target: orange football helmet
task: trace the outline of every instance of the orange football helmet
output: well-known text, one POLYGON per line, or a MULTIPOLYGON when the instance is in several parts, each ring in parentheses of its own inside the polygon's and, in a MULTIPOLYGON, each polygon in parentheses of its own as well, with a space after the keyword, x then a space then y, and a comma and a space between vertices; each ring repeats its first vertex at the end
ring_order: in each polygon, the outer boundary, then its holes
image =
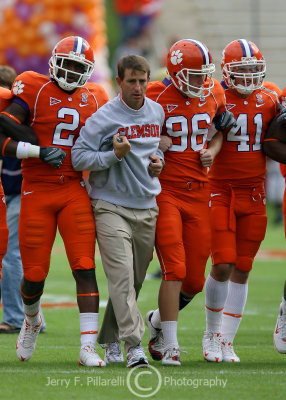
POLYGON ((212 62, 212 57, 207 47, 199 41, 191 39, 182 39, 184 40, 177 41, 170 49, 167 56, 167 71, 170 79, 176 88, 181 91, 189 97, 205 97, 209 96, 214 86, 212 76, 215 70, 215 66, 212 62))
POLYGON ((258 47, 252 42, 245 39, 240 39, 230 42, 224 49, 222 54, 221 67, 224 81, 227 87, 234 89, 239 93, 249 95, 255 90, 261 88, 266 72, 266 63, 258 47))
POLYGON ((78 36, 71 36, 63 39, 57 43, 52 52, 52 55, 49 61, 50 70, 49 70, 51 78, 55 80, 62 89, 68 91, 74 90, 75 88, 84 86, 90 77, 94 69, 94 54, 92 49, 86 40, 78 36), (66 60, 78 63, 82 66, 82 73, 69 69, 69 62, 66 60), (68 74, 73 77, 72 82, 68 75, 68 74))

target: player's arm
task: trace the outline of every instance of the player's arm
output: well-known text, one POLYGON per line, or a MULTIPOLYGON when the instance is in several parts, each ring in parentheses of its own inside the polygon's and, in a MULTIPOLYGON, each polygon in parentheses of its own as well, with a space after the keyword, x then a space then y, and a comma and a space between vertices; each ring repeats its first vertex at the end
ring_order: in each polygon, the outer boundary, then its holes
POLYGON ((213 163, 214 159, 221 149, 223 141, 223 134, 219 132, 217 132, 208 143, 207 148, 202 149, 200 152, 200 159, 203 166, 204 167, 210 167, 213 163))
POLYGON ((66 154, 62 149, 55 147, 47 147, 37 146, 38 139, 34 131, 28 126, 22 123, 26 118, 26 111, 19 105, 13 102, 5 111, 0 113, 0 149, 3 156, 16 157, 20 159, 35 157, 33 158, 39 158, 43 161, 48 163, 56 168, 60 167, 66 155, 66 154))
POLYGON ((11 138, 17 141, 23 141, 28 142, 34 144, 34 145, 38 143, 38 139, 33 129, 23 123, 26 121, 27 115, 27 111, 17 103, 12 103, 10 106, 0 113, 0 126, 2 129, 2 133, 6 136, 11 138))
POLYGON ((278 140, 274 139, 273 139, 268 141, 268 140, 263 143, 263 153, 272 159, 280 163, 286 164, 286 143, 284 143, 278 140))
POLYGON ((281 163, 286 164, 286 110, 284 107, 279 115, 273 119, 265 134, 264 141, 262 147, 264 154, 276 161, 281 163))

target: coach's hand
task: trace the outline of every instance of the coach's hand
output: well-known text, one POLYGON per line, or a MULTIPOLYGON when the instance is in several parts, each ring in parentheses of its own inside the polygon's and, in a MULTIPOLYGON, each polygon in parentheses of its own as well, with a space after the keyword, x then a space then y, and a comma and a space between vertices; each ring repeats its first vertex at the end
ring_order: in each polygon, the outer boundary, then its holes
POLYGON ((131 149, 131 145, 126 136, 119 136, 119 134, 115 134, 113 137, 113 144, 114 152, 116 156, 118 159, 122 159, 131 149))
POLYGON ((48 163, 56 168, 60 168, 60 167, 66 156, 66 154, 61 148, 55 147, 42 147, 41 145, 40 150, 40 159, 45 162, 48 163))
POLYGON ((158 177, 163 169, 165 168, 165 163, 163 159, 159 158, 159 156, 155 155, 154 155, 149 156, 149 157, 151 161, 148 168, 149 175, 152 177, 158 177))

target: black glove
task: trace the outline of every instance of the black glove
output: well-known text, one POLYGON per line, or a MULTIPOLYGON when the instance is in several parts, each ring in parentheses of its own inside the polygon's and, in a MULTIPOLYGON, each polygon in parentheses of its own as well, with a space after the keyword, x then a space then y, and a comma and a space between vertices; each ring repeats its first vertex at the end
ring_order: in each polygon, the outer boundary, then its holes
POLYGON ((237 125, 237 122, 233 115, 230 111, 226 110, 227 111, 223 112, 217 116, 216 115, 213 119, 213 122, 217 131, 222 131, 227 128, 231 128, 237 125))
POLYGON ((285 124, 286 122, 286 107, 283 107, 283 105, 279 114, 276 118, 278 123, 281 124, 285 124))
POLYGON ((66 154, 61 148, 55 147, 42 147, 41 145, 40 150, 40 159, 43 161, 48 163, 56 168, 60 168, 60 167, 66 156, 66 154))

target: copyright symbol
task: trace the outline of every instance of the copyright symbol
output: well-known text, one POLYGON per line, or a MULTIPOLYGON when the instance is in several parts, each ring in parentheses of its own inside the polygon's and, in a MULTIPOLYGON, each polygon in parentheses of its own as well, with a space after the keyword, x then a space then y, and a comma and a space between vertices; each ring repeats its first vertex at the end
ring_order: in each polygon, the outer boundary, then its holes
POLYGON ((152 396, 156 394, 160 390, 162 383, 162 378, 160 372, 153 366, 149 365, 146 369, 142 370, 141 366, 133 367, 130 371, 127 376, 127 386, 130 392, 136 396, 143 398, 147 398, 152 396), (143 384, 148 382, 147 386, 143 384))

